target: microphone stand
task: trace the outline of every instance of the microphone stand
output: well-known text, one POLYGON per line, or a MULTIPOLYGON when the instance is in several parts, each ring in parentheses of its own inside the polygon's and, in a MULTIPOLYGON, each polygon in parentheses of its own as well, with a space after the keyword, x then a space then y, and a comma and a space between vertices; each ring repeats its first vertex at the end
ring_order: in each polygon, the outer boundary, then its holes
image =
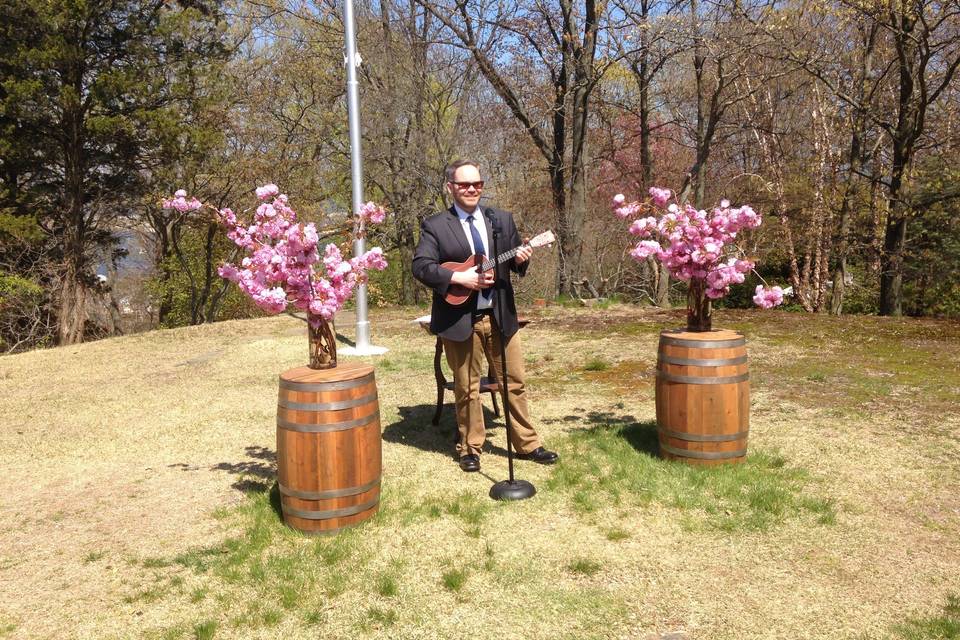
POLYGON ((520 500, 529 498, 536 494, 536 489, 531 482, 514 479, 514 463, 511 437, 513 433, 510 398, 508 388, 506 349, 505 344, 506 340, 503 331, 503 317, 506 304, 505 299, 505 287, 499 284, 499 266, 496 261, 500 255, 498 241, 501 230, 500 225, 492 218, 489 209, 483 211, 485 216, 490 221, 493 237, 494 270, 495 278, 494 286, 497 297, 496 308, 501 360, 500 384, 506 425, 509 479, 495 483, 492 487, 489 494, 491 498, 498 500, 520 500))

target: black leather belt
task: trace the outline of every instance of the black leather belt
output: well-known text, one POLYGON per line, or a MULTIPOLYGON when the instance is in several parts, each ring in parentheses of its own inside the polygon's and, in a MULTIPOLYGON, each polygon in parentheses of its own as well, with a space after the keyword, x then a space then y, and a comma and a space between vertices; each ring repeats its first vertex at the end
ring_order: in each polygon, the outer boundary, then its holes
POLYGON ((493 317, 493 311, 492 307, 487 309, 475 310, 472 316, 473 321, 476 322, 480 320, 485 317, 493 317))

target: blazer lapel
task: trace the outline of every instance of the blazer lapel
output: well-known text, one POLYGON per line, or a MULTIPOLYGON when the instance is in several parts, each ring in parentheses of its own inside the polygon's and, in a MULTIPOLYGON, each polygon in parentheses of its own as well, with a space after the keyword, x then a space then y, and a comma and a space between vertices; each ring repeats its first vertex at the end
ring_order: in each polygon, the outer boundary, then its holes
POLYGON ((448 210, 449 215, 447 219, 451 234, 457 241, 461 248, 461 252, 465 259, 472 255, 469 242, 466 237, 465 232, 454 207, 452 205, 448 210))

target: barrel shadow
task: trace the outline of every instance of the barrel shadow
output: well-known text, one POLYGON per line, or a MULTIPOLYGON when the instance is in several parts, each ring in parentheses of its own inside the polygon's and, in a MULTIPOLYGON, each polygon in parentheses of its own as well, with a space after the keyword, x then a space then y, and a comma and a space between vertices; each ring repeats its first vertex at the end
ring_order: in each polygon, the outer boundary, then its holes
MULTIPOLYGON (((386 426, 383 431, 382 436, 384 441, 413 447, 429 452, 444 454, 456 459, 455 447, 457 438, 457 426, 452 407, 446 407, 437 426, 431 423, 435 410, 435 404, 421 404, 421 405, 403 406, 397 407, 401 419, 386 426)), ((493 412, 484 406, 483 410, 489 438, 491 429, 500 427, 500 419, 495 418, 493 412)), ((488 439, 484 446, 484 453, 506 456, 506 449, 491 444, 488 439)))
POLYGON ((581 416, 569 415, 551 421, 568 423, 575 422, 585 423, 590 431, 609 430, 614 430, 636 450, 654 457, 659 456, 659 446, 656 421, 640 422, 635 416, 627 414, 620 415, 611 411, 590 411, 581 416))

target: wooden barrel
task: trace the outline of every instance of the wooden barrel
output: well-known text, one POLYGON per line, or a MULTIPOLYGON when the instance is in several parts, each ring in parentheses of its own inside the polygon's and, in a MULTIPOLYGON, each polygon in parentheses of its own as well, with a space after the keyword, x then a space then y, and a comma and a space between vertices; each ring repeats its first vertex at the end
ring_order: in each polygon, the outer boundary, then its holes
POLYGON ((377 390, 373 366, 343 362, 334 369, 317 370, 302 366, 280 374, 277 420, 278 481, 284 520, 287 525, 308 534, 329 534, 359 523, 376 513, 379 503, 382 461, 381 456, 381 431, 377 390))
POLYGON ((749 377, 745 337, 730 330, 716 330, 708 332, 690 332, 679 330, 661 331, 658 354, 656 389, 656 413, 661 457, 702 465, 743 462, 746 458, 749 427, 749 377))

